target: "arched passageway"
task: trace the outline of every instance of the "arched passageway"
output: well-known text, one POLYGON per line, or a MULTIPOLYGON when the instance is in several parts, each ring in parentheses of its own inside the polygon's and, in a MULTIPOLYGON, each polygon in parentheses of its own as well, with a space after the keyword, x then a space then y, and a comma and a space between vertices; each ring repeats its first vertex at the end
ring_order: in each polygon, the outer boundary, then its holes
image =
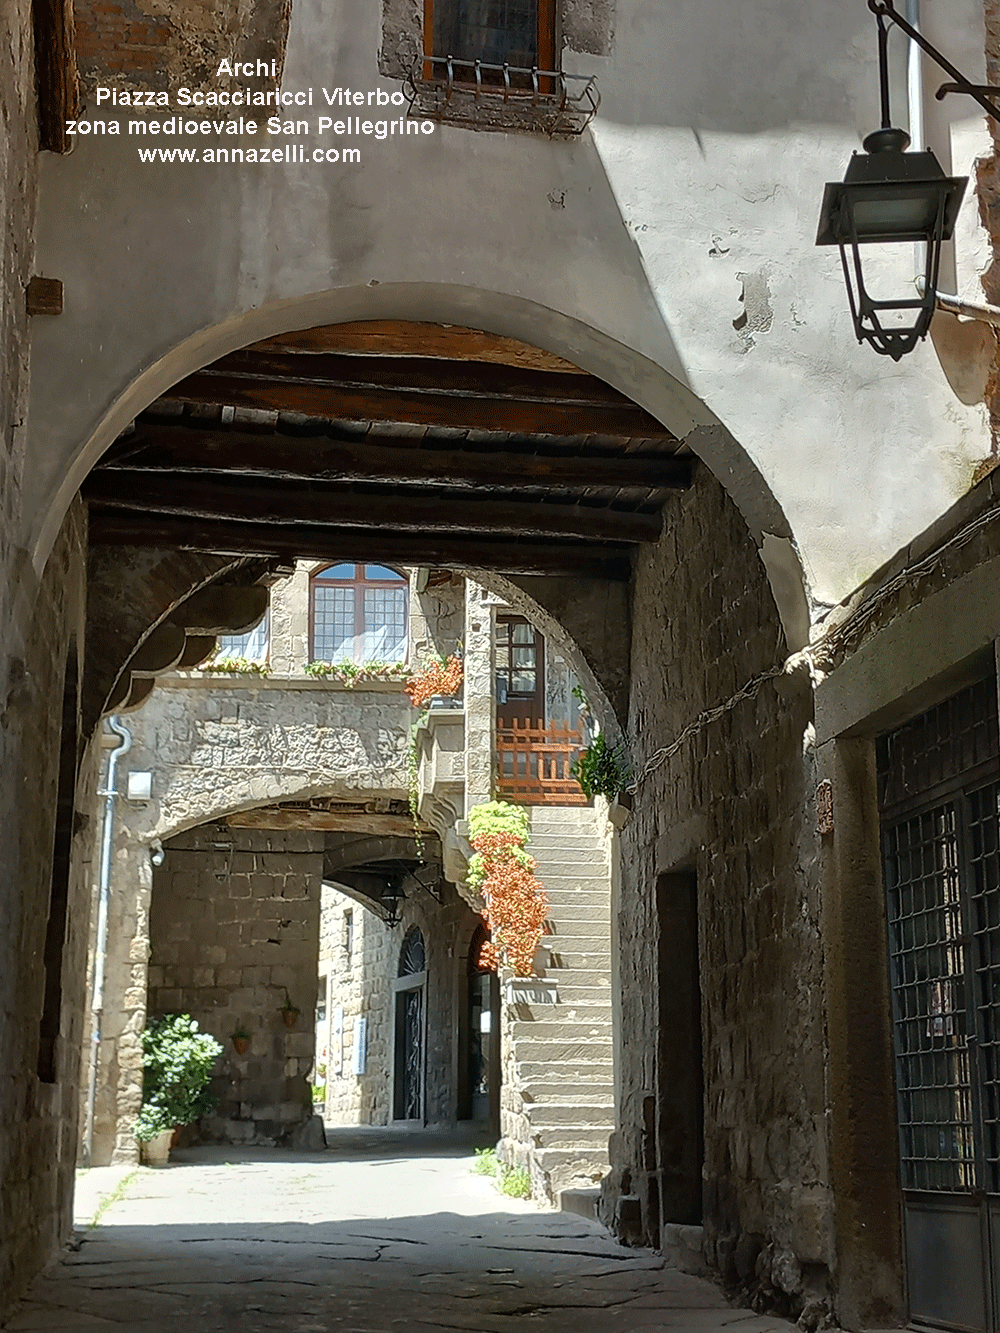
MULTIPOLYGON (((611 1110, 618 1116, 610 1175, 590 1199, 628 1239, 663 1245, 672 1225, 701 1220, 711 1263, 725 1271, 734 1246, 762 1233, 788 1247, 796 1215, 772 1193, 775 1163, 757 1162, 747 1183, 732 1183, 733 1125, 720 1107, 734 1104, 741 1124, 761 1125, 777 1113, 783 1133, 812 1142, 822 1135, 822 1079, 800 1078, 798 1041, 781 1050, 774 1089, 739 1086, 727 1051, 742 1042, 744 1062, 757 1047, 732 969, 766 1008, 819 953, 813 925, 802 926, 792 847, 804 836, 766 791, 801 788, 809 684, 772 684, 790 645, 756 541, 730 497, 673 431, 614 389, 549 354, 470 330, 358 325, 325 327, 266 341, 196 371, 147 406, 93 468, 83 487, 92 549, 117 552, 126 582, 131 550, 174 549, 240 562, 209 585, 231 599, 288 570, 292 560, 466 571, 480 590, 463 614, 467 683, 461 813, 490 795, 496 679, 491 644, 496 599, 527 618, 567 652, 589 702, 611 736, 624 736, 630 759, 616 786, 636 785, 632 822, 622 807, 611 827, 542 819, 553 905, 546 983, 507 993, 504 1012, 512 1044, 505 1058, 505 1142, 522 1145, 514 1161, 552 1193, 573 1180, 595 1181, 590 1155, 607 1143, 611 1110), (645 885, 685 863, 697 871, 702 990, 693 989, 686 1022, 710 1029, 703 1056, 705 1122, 678 1163, 663 1112, 674 1052, 657 1044, 662 1002, 647 1003, 669 907, 652 909, 645 885), (668 746, 690 717, 728 700, 753 676, 754 724, 727 714, 728 749, 668 746), (732 874, 741 859, 791 924, 779 939, 740 947, 741 883, 732 874), (741 786, 760 791, 738 820, 708 797, 741 786), (561 1025, 568 1019, 615 1038, 616 1065, 588 1033, 570 1041, 561 1025)), ((407 1083, 422 1053, 409 985, 402 985, 385 1054, 400 1075, 395 1109, 426 1115, 440 1068, 428 1059, 407 1083)), ((255 808, 282 806, 280 783, 263 784, 222 748, 234 770, 216 810, 253 826, 255 808)), ((150 629, 175 624, 182 644, 219 633, 203 611, 183 618, 184 591, 150 629)), ((821 1039, 823 1002, 817 997, 800 1016, 804 1047, 821 1039)), ((446 985, 451 1002, 465 973, 464 948, 452 951, 446 985)), ((135 654, 119 667, 121 677, 154 678, 158 669, 135 654)), ((820 1211, 828 1207, 828 1183, 811 1182, 820 1211)), ((190 831, 199 817, 191 806, 172 825, 190 831)), ((309 801, 329 793, 319 781, 303 788, 309 801)), ((450 807, 430 802, 435 829, 450 807)), ((457 1035, 448 1058, 454 1071, 463 1043, 457 1035)), ((828 1249, 813 1264, 832 1268, 828 1249)), ((352 880, 364 892, 364 864, 352 880)))

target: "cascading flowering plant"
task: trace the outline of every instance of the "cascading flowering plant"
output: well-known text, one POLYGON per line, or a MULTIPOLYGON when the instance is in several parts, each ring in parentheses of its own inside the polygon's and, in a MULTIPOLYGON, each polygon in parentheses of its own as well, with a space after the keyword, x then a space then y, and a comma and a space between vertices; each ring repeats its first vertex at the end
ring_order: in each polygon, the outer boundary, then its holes
POLYGON ((483 895, 485 902, 484 917, 492 938, 484 944, 480 961, 486 967, 508 966, 518 977, 534 975, 534 956, 544 929, 549 904, 543 886, 535 876, 536 862, 525 850, 528 837, 528 815, 522 808, 503 802, 489 802, 472 809, 469 814, 470 837, 475 853, 468 863, 468 883, 483 895))
POLYGON ((464 679, 464 670, 462 660, 457 654, 453 653, 448 656, 427 661, 420 670, 412 675, 404 687, 414 707, 421 707, 435 696, 451 697, 455 695, 462 686, 464 679))

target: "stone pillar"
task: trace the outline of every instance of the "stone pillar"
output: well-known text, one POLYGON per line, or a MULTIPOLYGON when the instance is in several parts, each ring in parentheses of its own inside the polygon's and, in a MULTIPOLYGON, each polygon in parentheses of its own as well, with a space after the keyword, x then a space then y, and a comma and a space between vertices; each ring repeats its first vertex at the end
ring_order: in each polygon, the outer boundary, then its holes
POLYGON ((487 591, 471 581, 467 583, 464 666, 465 679, 466 817, 471 808, 492 798, 496 768, 495 747, 495 692, 493 630, 493 611, 487 591))
POLYGON ((138 1161, 138 1145, 131 1132, 142 1100, 142 1054, 140 1036, 146 1021, 147 970, 149 953, 148 918, 152 879, 149 847, 121 826, 116 835, 111 874, 101 1040, 96 1052, 97 1073, 91 1165, 98 1166, 138 1161))
POLYGON ((874 746, 869 740, 830 740, 818 749, 820 775, 832 783, 833 832, 825 834, 822 895, 828 1016, 831 1173, 836 1205, 835 1220, 839 1286, 836 1314, 847 1329, 902 1325, 905 1321, 898 1140, 893 1072, 885 913, 880 854, 874 746))

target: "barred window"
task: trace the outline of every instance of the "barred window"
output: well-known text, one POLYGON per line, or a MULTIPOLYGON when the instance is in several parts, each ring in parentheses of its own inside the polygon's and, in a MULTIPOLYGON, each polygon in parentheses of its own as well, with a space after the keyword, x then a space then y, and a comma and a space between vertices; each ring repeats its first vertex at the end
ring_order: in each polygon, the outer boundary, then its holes
POLYGON ((428 13, 425 40, 428 54, 453 57, 458 60, 500 65, 508 63, 514 67, 555 69, 554 0, 426 0, 428 13))
POLYGON ((314 573, 311 578, 311 658, 316 661, 361 663, 366 661, 401 662, 406 660, 408 582, 400 573, 382 565, 345 563, 329 566, 314 573))

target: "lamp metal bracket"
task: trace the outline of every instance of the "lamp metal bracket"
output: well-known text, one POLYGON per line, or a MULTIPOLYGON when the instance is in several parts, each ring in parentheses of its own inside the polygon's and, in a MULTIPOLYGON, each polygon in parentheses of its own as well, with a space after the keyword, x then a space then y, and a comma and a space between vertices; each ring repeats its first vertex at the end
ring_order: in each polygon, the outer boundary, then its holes
POLYGON ((1000 94, 1000 87, 974 84, 897 11, 892 0, 868 0, 868 6, 879 22, 880 36, 880 60, 883 89, 883 111, 887 103, 887 78, 884 55, 885 45, 883 20, 888 20, 900 28, 943 70, 951 76, 952 82, 943 83, 936 92, 936 99, 941 100, 949 94, 958 93, 970 96, 981 105, 988 114, 1000 123, 1000 106, 989 94, 1000 94))

